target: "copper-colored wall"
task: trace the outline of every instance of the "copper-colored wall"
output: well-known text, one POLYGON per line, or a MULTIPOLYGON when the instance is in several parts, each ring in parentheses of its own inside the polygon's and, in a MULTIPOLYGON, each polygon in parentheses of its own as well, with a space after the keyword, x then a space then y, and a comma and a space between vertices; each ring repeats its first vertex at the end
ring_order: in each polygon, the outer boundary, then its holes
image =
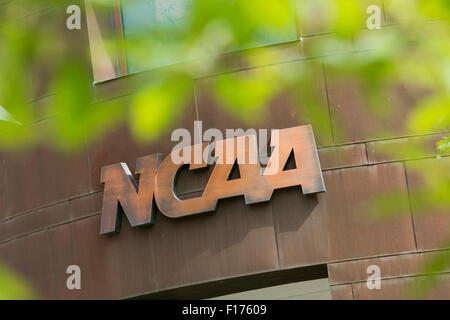
MULTIPOLYGON (((136 157, 159 152, 168 154, 172 146, 168 133, 155 144, 141 145, 134 143, 127 129, 118 129, 97 143, 86 146, 79 155, 60 155, 41 147, 19 154, 0 154, 0 260, 8 264, 27 278, 43 298, 122 298, 142 295, 196 284, 261 273, 291 269, 297 267, 327 264, 333 299, 402 298, 410 282, 419 275, 420 265, 427 256, 437 254, 450 229, 450 219, 439 212, 419 212, 415 205, 416 191, 423 183, 412 173, 411 166, 417 164, 427 166, 432 162, 434 142, 440 139, 442 133, 402 138, 409 135, 401 112, 387 123, 375 121, 363 112, 364 107, 357 84, 319 68, 310 72, 317 96, 322 97, 322 107, 329 119, 327 123, 316 123, 301 112, 307 107, 297 97, 302 88, 295 88, 295 92, 286 91, 271 101, 261 128, 281 128, 304 124, 329 128, 316 137, 327 192, 316 196, 304 196, 296 189, 276 191, 271 202, 246 207, 242 198, 220 201, 217 212, 173 221, 157 213, 155 226, 133 229, 124 221, 120 235, 99 236, 102 187, 99 181, 101 166, 123 161, 134 171, 136 157), (376 220, 368 213, 365 200, 387 189, 399 193, 398 211, 402 215, 386 220, 376 220), (401 159, 385 157, 379 152, 385 146, 405 143, 412 140, 431 147, 428 154, 411 154, 401 159), (369 264, 378 264, 382 269, 382 290, 368 290, 365 285, 366 269, 369 264), (80 265, 82 273, 82 290, 69 291, 66 287, 66 267, 73 264, 80 265), (396 133, 391 137, 375 135, 376 129, 389 127, 396 133), (345 122, 344 135, 337 135, 336 121, 345 122)), ((213 127, 221 129, 243 127, 241 123, 223 113, 210 93, 216 76, 195 81, 197 99, 189 101, 182 120, 172 127, 184 127, 193 132, 193 120, 203 120, 203 130, 213 127)), ((128 77, 96 86, 97 99, 116 99, 125 105, 132 96, 120 89, 125 82, 135 80, 140 77, 128 77)), ((43 76, 37 84, 33 104, 40 119, 33 125, 44 127, 53 120, 53 115, 43 115, 39 107, 50 99, 43 76)), ((183 179, 178 191, 185 196, 198 194, 205 182, 205 175, 191 174, 183 179)), ((37 7, 29 14, 45 19, 65 16, 65 7, 57 6, 44 11, 37 7)), ((82 30, 70 32, 71 48, 88 48, 84 21, 82 30)), ((413 96, 404 88, 399 88, 386 96, 386 100, 395 99, 405 106, 409 105, 413 96)), ((306 37, 295 59, 309 57, 309 46, 318 36, 306 37)), ((432 297, 449 298, 449 277, 442 274, 442 287, 432 297)), ((286 62, 293 68, 306 68, 310 61, 286 62)), ((435 170, 449 171, 449 158, 444 158, 435 170)), ((65 20, 57 18, 54 27, 61 27, 65 20)), ((230 68, 236 67, 231 60, 230 68)))

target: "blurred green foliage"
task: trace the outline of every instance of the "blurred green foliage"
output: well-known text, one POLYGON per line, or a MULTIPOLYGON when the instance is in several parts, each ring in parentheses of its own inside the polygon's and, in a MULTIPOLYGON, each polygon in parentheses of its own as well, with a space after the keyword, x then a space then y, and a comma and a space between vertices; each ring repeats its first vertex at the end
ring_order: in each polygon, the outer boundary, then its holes
MULTIPOLYGON (((89 48, 72 43, 71 34, 65 27, 65 16, 47 19, 29 14, 39 9, 39 2, 24 0, 18 6, 8 5, 0 14, 0 104, 5 112, 0 112, 0 148, 11 150, 42 144, 67 151, 77 151, 96 140, 121 123, 127 123, 136 139, 147 141, 158 139, 179 119, 191 98, 194 80, 205 76, 220 75, 213 90, 214 96, 226 112, 240 119, 250 126, 258 122, 272 99, 283 90, 293 89, 307 107, 297 113, 306 120, 321 124, 314 128, 317 136, 324 135, 328 129, 328 113, 321 108, 320 96, 315 93, 309 68, 327 71, 327 77, 356 85, 360 90, 369 116, 387 123, 400 114, 409 135, 448 131, 450 120, 450 61, 449 38, 450 1, 444 0, 384 0, 383 20, 388 22, 379 30, 369 31, 366 27, 368 1, 355 0, 185 0, 164 14, 170 24, 143 15, 142 22, 133 31, 125 30, 126 66, 129 72, 151 70, 141 74, 139 80, 132 82, 132 98, 125 104, 118 99, 101 99, 96 92, 96 87, 109 78, 91 71, 89 48), (400 109, 395 101, 387 103, 385 97, 400 88, 408 92, 420 92, 406 109, 400 109), (288 64, 238 72, 230 72, 250 66, 270 66, 274 61, 308 60, 310 66, 293 70, 288 64), (296 44, 288 50, 277 42, 296 44), (43 119, 50 119, 44 129, 38 124, 43 119)), ((450 194, 449 177, 436 171, 417 168, 417 174, 423 175, 425 183, 417 204, 418 208, 437 209, 450 213, 450 194)), ((398 214, 398 194, 394 190, 370 202, 372 212, 379 217, 391 217, 398 214)), ((117 78, 122 76, 118 56, 118 43, 113 26, 110 31, 100 28, 101 40, 117 78)), ((408 141, 403 145, 386 148, 385 152, 398 158, 429 153, 425 146, 408 141)), ((99 27, 111 24, 113 0, 91 0, 99 27)), ((436 162, 448 153, 448 137, 436 143, 436 162)), ((378 129, 377 136, 388 137, 396 135, 395 129, 386 125, 378 129)), ((346 123, 333 123, 337 137, 345 136, 346 123)), ((0 275, 0 298, 4 294, 8 276, 0 275)), ((142 0, 121 0, 122 6, 130 6, 142 0)), ((5 292, 19 296, 26 291, 8 289, 9 283, 5 292)), ((65 0, 47 0, 54 6, 61 6, 65 0)), ((444 263, 431 262, 431 269, 444 263)))
POLYGON ((34 298, 34 294, 32 290, 26 282, 9 268, 5 266, 0 264, 0 300, 9 300, 26 299, 30 299, 34 298))
POLYGON ((438 152, 437 156, 437 160, 440 160, 444 154, 446 154, 450 148, 450 143, 448 137, 443 137, 445 138, 441 140, 436 143, 436 145, 438 152))
MULTIPOLYGON (((410 289, 407 294, 407 298, 412 299, 426 299, 431 296, 432 297, 432 292, 441 285, 440 280, 442 280, 443 273, 449 272, 450 264, 450 251, 446 250, 441 252, 433 258, 426 261, 422 267, 421 272, 426 276, 420 276, 410 285, 410 289)), ((447 242, 446 244, 447 248, 450 244, 447 242)))

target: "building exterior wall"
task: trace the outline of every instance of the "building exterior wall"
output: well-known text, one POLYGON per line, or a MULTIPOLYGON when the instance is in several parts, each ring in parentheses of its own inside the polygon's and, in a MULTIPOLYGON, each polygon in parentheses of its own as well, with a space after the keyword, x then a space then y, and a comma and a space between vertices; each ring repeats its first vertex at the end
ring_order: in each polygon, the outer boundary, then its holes
MULTIPOLYGON (((0 156, 0 260, 24 275, 43 298, 126 298, 147 295, 172 289, 273 272, 287 272, 292 269, 327 264, 332 299, 405 298, 409 282, 420 276, 420 266, 426 256, 442 254, 450 226, 450 218, 442 212, 423 212, 415 207, 416 191, 423 183, 412 173, 411 166, 419 165, 426 169, 449 171, 450 161, 445 156, 437 166, 432 162, 434 145, 445 133, 437 132, 413 136, 404 125, 404 112, 412 102, 416 93, 407 88, 397 88, 386 95, 386 103, 393 99, 405 108, 387 122, 380 123, 365 114, 358 84, 323 69, 310 69, 312 81, 329 119, 328 123, 316 123, 301 112, 308 107, 297 97, 303 88, 287 90, 271 101, 260 128, 282 128, 305 124, 329 128, 316 137, 327 192, 314 196, 303 196, 298 189, 277 190, 270 202, 247 206, 241 197, 220 201, 217 212, 173 221, 158 213, 155 225, 145 228, 132 228, 124 221, 120 234, 108 236, 99 235, 102 194, 100 179, 101 166, 125 161, 133 173, 136 157, 160 152, 167 156, 173 146, 169 133, 155 143, 141 144, 134 142, 127 128, 119 128, 96 143, 88 145, 77 155, 60 154, 40 146, 18 154, 4 152, 0 156), (384 191, 394 191, 401 196, 398 205, 400 215, 384 220, 374 220, 364 205, 368 198, 384 191), (396 146, 412 142, 429 147, 430 153, 420 154, 411 153, 400 159, 387 157, 382 152, 386 145, 396 146), (73 264, 80 265, 82 272, 82 290, 69 291, 66 287, 66 267, 73 264), (367 265, 378 264, 383 272, 381 290, 370 290, 365 286, 367 265), (344 136, 339 136, 335 125, 338 120, 345 123, 344 136), (379 136, 377 128, 392 128, 392 136, 379 136)), ((243 124, 225 114, 209 92, 221 74, 198 78, 182 118, 173 128, 185 127, 193 133, 193 120, 203 120, 203 128, 241 128, 243 124)), ((95 85, 97 100, 114 99, 125 105, 133 98, 132 83, 140 80, 138 74, 95 85)), ((59 115, 40 114, 40 106, 53 97, 45 83, 45 71, 32 82, 37 91, 29 100, 39 119, 32 125, 44 128, 59 115)), ((65 7, 39 1, 31 11, 25 12, 18 22, 33 19, 55 19, 55 27, 64 28, 65 7)), ((295 55, 275 63, 289 64, 293 68, 308 68, 309 45, 322 35, 311 34, 300 43, 283 45, 281 49, 300 48, 295 55)), ((185 172, 180 181, 179 193, 186 196, 198 194, 205 183, 206 174, 185 172)), ((67 50, 80 50, 80 60, 89 46, 85 21, 81 29, 70 33, 67 50)), ((442 274, 439 287, 432 292, 430 297, 450 299, 448 274, 442 274)), ((244 66, 230 57, 229 69, 234 72, 257 72, 261 68, 274 68, 278 66, 244 66)), ((364 54, 356 45, 351 48, 335 48, 353 54, 364 54)))

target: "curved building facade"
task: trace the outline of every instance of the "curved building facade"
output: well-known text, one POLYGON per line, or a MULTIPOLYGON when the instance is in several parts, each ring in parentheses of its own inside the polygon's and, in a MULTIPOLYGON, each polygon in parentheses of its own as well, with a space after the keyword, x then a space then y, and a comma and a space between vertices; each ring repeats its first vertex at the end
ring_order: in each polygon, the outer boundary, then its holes
MULTIPOLYGON (((446 132, 428 132, 422 135, 412 134, 405 125, 404 114, 418 93, 406 87, 399 87, 386 94, 386 105, 395 99, 401 107, 390 119, 379 121, 364 112, 366 102, 360 93, 359 84, 327 69, 311 67, 311 60, 318 59, 308 50, 311 43, 329 35, 311 33, 304 37, 278 45, 279 49, 296 53, 284 55, 282 60, 260 65, 243 65, 230 54, 227 73, 262 72, 267 68, 287 67, 307 71, 312 85, 307 89, 299 87, 287 88, 271 100, 257 128, 290 128, 310 124, 315 134, 316 147, 326 192, 304 195, 298 186, 274 190, 271 200, 248 205, 242 196, 220 199, 214 212, 173 219, 156 210, 153 225, 132 227, 124 214, 119 233, 102 235, 100 231, 105 188, 101 181, 101 168, 122 162, 126 163, 132 174, 136 172, 136 158, 159 153, 168 156, 174 145, 169 136, 175 128, 185 128, 194 136, 194 121, 202 121, 203 129, 248 128, 246 124, 228 115, 211 92, 222 74, 202 76, 195 80, 182 115, 165 134, 152 143, 136 143, 127 127, 117 128, 96 142, 86 144, 77 155, 60 153, 45 147, 35 147, 19 153, 1 152, 0 160, 0 260, 25 278, 42 299, 202 298, 220 297, 270 287, 310 281, 321 288, 310 292, 327 291, 332 299, 399 299, 407 297, 409 286, 423 275, 421 266, 429 259, 446 253, 445 240, 450 229, 450 218, 447 213, 418 206, 420 191, 427 185, 416 173, 417 168, 445 175, 450 169, 449 157, 435 162, 434 145, 446 132), (366 201, 384 192, 396 193, 395 215, 382 219, 371 214, 366 201), (319 107, 326 116, 319 124, 314 117, 308 117, 308 101, 302 101, 302 90, 314 90, 314 95, 322 102, 319 107), (409 152, 400 157, 384 155, 385 146, 396 148, 407 143, 418 143, 430 152, 419 153, 409 152), (77 265, 81 273, 81 290, 69 290, 67 267, 77 265), (370 266, 380 267, 380 288, 369 289, 367 281, 373 272, 370 266), (378 128, 389 128, 389 135, 378 135, 378 128), (335 126, 339 121, 345 124, 340 135, 335 126)), ((133 85, 142 76, 138 73, 96 83, 93 87, 97 101, 112 100, 125 106, 134 98, 133 85)), ((201 197, 211 173, 208 169, 190 170, 184 167, 179 173, 175 189, 179 199, 201 197)), ((95 41, 95 16, 84 13, 84 1, 73 1, 83 9, 82 29, 69 31, 72 51, 89 51, 89 41, 95 41)), ((25 16, 37 19, 55 19, 55 29, 65 23, 65 5, 45 7, 44 2, 25 16)), ((33 101, 38 120, 32 125, 43 129, 59 115, 40 114, 39 106, 54 97, 41 88, 39 81, 33 101)), ((450 277, 444 272, 438 275, 438 284, 426 297, 450 299, 450 277)), ((355 43, 351 48, 334 48, 341 54, 357 56, 367 54, 355 43)), ((272 298, 270 291, 261 297, 272 298)), ((90 61, 84 61, 87 67, 92 68, 90 61)), ((292 296, 302 296, 297 291, 292 296)))

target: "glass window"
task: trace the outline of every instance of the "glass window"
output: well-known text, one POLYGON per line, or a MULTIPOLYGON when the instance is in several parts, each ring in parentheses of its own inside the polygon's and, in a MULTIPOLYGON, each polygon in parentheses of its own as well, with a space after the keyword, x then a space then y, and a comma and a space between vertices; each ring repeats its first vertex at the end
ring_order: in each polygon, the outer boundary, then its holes
MULTIPOLYGON (((266 16, 258 16, 261 12, 261 8, 254 8, 259 2, 254 0, 250 1, 242 0, 216 0, 212 1, 198 0, 113 0, 109 11, 110 26, 105 26, 105 19, 91 5, 87 5, 87 14, 91 52, 94 69, 94 77, 97 82, 124 75, 152 69, 194 59, 200 59, 205 56, 205 52, 194 47, 199 41, 218 43, 226 38, 226 32, 218 33, 208 38, 208 30, 216 29, 231 30, 230 35, 239 35, 228 42, 226 46, 220 47, 214 54, 230 52, 291 41, 297 40, 297 31, 294 13, 283 16, 280 28, 272 28, 268 23, 266 27, 260 23, 276 15, 266 9, 266 16), (112 34, 114 38, 108 39, 107 35, 112 34), (103 46, 97 43, 103 40, 103 46), (252 3, 253 7, 247 4, 252 3)), ((287 3, 291 0, 283 0, 287 3)))
POLYGON ((188 21, 188 14, 192 5, 192 0, 133 0, 133 1, 121 1, 121 20, 124 40, 125 42, 125 50, 127 73, 133 73, 156 67, 173 64, 182 61, 170 54, 161 54, 156 57, 152 49, 156 47, 158 52, 162 49, 158 46, 165 44, 154 43, 153 39, 149 39, 147 35, 154 35, 160 30, 166 32, 162 38, 168 42, 176 41, 176 35, 177 29, 183 28, 188 21))

